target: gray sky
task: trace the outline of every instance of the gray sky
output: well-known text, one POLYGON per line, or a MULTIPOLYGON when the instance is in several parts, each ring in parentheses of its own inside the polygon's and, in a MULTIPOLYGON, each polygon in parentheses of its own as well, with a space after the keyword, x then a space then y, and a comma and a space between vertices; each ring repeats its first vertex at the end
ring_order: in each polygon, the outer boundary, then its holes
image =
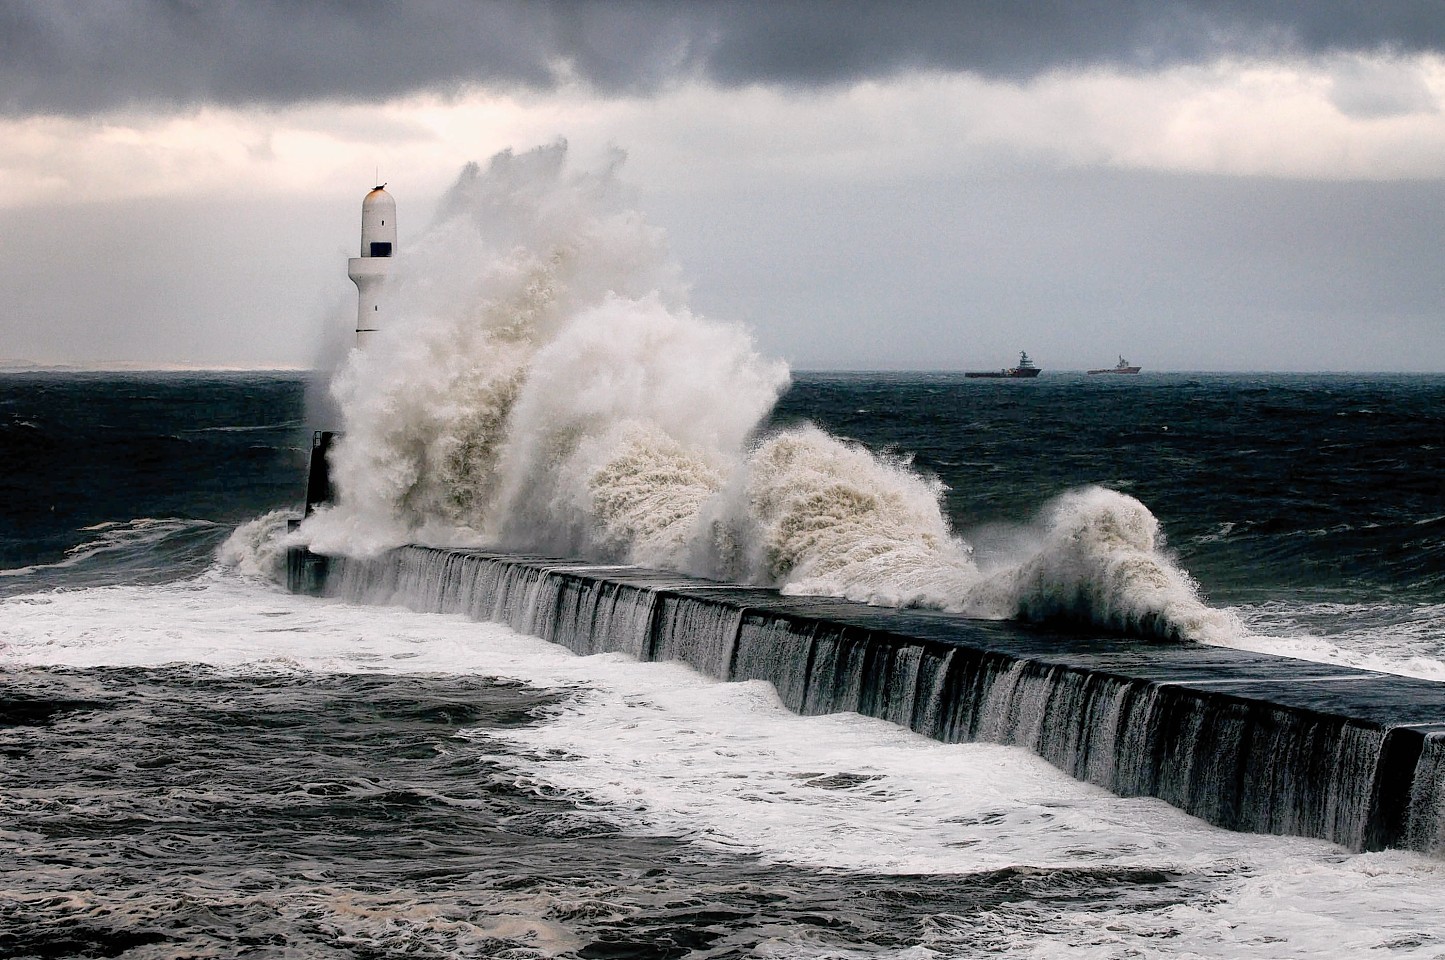
POLYGON ((123 2, 73 4, 0 0, 0 291, 0 361, 90 365, 307 366, 326 323, 343 323, 355 297, 344 266, 356 243, 360 199, 379 170, 398 202, 403 247, 465 162, 566 137, 579 158, 622 146, 640 210, 667 230, 703 314, 749 324, 763 349, 803 368, 968 368, 1001 366, 1026 348, 1048 369, 1105 365, 1120 352, 1152 369, 1445 370, 1445 287, 1437 264, 1445 223, 1445 6, 1437 2, 1008 2, 506 3, 428 2, 123 2))

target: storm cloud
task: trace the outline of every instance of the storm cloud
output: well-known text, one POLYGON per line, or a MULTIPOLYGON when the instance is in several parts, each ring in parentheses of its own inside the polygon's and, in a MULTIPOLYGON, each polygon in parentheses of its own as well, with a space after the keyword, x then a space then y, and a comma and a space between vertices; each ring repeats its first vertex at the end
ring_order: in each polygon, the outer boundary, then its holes
POLYGON ((465 163, 564 139, 580 167, 628 154, 623 174, 639 212, 668 235, 701 314, 749 326, 762 350, 804 368, 994 368, 1026 348, 1050 370, 1094 368, 1122 352, 1151 369, 1445 370, 1437 239, 1445 232, 1445 8, 1440 0, 1029 0, 765 0, 496 0, 0 0, 0 179, 8 227, 0 238, 0 365, 305 366, 354 322, 356 292, 344 269, 357 244, 357 204, 373 183, 388 182, 398 200, 401 250, 418 238, 436 198, 465 163))
POLYGON ((322 0, 229 0, 131 0, 78 4, 30 0, 0 0, 0 109, 12 116, 37 113, 83 115, 121 108, 376 100, 422 91, 447 93, 477 86, 543 91, 577 80, 603 93, 646 93, 678 80, 699 79, 725 87, 764 84, 803 87, 842 84, 914 70, 961 71, 1010 80, 1099 65, 1142 70, 1220 57, 1355 51, 1409 53, 1445 48, 1445 19, 1436 0, 1401 0, 1385 4, 1228 0, 1101 0, 877 2, 862 0, 677 3, 670 0, 466 2, 462 0, 322 0))

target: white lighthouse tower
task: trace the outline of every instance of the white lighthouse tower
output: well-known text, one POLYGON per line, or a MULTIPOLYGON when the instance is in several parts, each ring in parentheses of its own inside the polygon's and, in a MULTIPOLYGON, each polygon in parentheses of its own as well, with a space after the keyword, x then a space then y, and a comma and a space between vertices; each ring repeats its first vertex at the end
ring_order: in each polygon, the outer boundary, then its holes
POLYGON ((385 190, 383 184, 374 187, 365 197, 362 204, 361 255, 348 261, 348 275, 358 288, 358 315, 356 329, 357 347, 364 347, 368 341, 381 327, 384 321, 379 309, 381 290, 389 273, 396 248, 395 200, 385 190))

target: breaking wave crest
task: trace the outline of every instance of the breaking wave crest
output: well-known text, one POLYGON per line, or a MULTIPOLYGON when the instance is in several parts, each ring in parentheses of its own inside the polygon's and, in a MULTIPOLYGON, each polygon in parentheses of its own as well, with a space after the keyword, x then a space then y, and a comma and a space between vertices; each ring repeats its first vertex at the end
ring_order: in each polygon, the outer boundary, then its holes
POLYGON ((1239 634, 1241 627, 1232 615, 1203 603, 1196 582, 1163 553, 1158 520, 1135 498, 1110 490, 1093 487, 1067 492, 1045 509, 1041 524, 1043 541, 1032 555, 997 572, 973 589, 965 609, 976 614, 1017 617, 1029 621, 1086 624, 1126 633, 1164 639, 1224 642, 1239 634))
POLYGON ((239 525, 222 544, 217 553, 217 563, 247 578, 265 580, 281 580, 285 574, 287 533, 294 514, 286 510, 275 510, 239 525))
POLYGON ((748 499, 760 534, 762 570, 768 579, 784 584, 786 591, 801 594, 844 596, 855 600, 892 605, 955 606, 978 576, 967 545, 953 536, 940 508, 943 484, 912 471, 906 461, 882 457, 829 436, 814 428, 781 432, 762 443, 748 465, 748 499))
MULTIPOLYGON (((371 555, 399 544, 478 545, 631 563, 777 586, 789 593, 842 596, 871 603, 936 607, 981 616, 1076 622, 1155 637, 1211 639, 1233 628, 1159 548, 1157 520, 1136 499, 1101 489, 1070 492, 1053 504, 1039 523, 1038 549, 1001 568, 981 571, 942 513, 943 484, 914 470, 906 459, 879 455, 808 426, 763 434, 760 426, 790 380, 786 364, 760 355, 746 329, 695 315, 661 232, 631 209, 617 177, 620 153, 594 170, 574 170, 561 142, 465 168, 426 235, 398 261, 384 307, 394 319, 363 352, 353 351, 332 381, 344 431, 331 458, 338 503, 317 511, 286 539, 324 553, 371 555)), ((275 570, 267 537, 280 536, 278 523, 263 523, 232 538, 246 570, 275 570)))
POLYGON ((208 520, 177 517, 165 517, 103 522, 77 530, 85 539, 65 550, 63 557, 52 562, 0 569, 0 597, 54 587, 57 574, 63 571, 66 586, 99 586, 117 582, 161 583, 189 577, 209 565, 225 532, 224 526, 208 520))

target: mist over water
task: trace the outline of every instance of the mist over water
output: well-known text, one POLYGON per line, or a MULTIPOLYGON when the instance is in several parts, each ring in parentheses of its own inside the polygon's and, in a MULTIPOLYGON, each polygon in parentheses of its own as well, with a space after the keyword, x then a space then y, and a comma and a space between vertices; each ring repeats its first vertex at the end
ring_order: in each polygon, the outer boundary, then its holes
POLYGON ((1162 552, 1157 522, 1144 505, 1125 494, 1099 489, 1068 492, 1030 523, 1029 548, 981 570, 940 507, 945 487, 901 457, 882 456, 808 425, 765 432, 766 417, 790 382, 785 363, 760 355, 746 329, 691 313, 682 276, 659 230, 630 208, 616 153, 597 169, 577 169, 560 143, 465 167, 424 237, 401 257, 386 295, 387 326, 365 352, 351 351, 332 384, 344 432, 331 461, 339 502, 308 519, 296 538, 320 552, 367 556, 404 543, 471 544, 637 564, 889 605, 919 605, 999 618, 1064 621, 1164 638, 1220 639, 1235 629, 1231 620, 1201 603, 1193 581, 1162 552))

